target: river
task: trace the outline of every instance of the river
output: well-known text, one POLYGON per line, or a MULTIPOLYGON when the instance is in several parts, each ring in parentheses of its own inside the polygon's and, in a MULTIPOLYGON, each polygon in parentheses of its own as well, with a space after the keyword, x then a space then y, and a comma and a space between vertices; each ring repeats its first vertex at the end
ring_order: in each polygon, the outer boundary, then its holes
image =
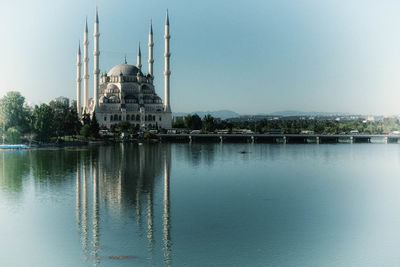
POLYGON ((400 266, 400 145, 392 144, 279 145, 273 144, 194 144, 161 144, 93 146, 76 148, 0 151, 0 266, 192 266, 400 266))

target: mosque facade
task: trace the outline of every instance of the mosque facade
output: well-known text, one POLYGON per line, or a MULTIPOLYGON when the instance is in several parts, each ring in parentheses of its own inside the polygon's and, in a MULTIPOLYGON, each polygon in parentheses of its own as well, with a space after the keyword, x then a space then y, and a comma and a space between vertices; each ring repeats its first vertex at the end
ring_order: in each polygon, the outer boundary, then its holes
POLYGON ((147 74, 143 72, 140 45, 139 46, 136 66, 128 64, 126 60, 121 64, 115 66, 108 71, 100 74, 99 63, 100 56, 99 43, 99 19, 97 9, 96 13, 94 27, 94 46, 93 57, 94 61, 93 76, 94 81, 93 98, 89 99, 89 75, 88 66, 89 62, 88 49, 89 42, 88 37, 88 27, 86 22, 84 34, 83 47, 83 78, 81 75, 82 59, 80 46, 78 47, 77 60, 77 101, 76 99, 77 113, 81 118, 84 113, 89 114, 92 118, 94 113, 100 126, 110 127, 117 124, 121 121, 128 121, 138 129, 167 129, 171 128, 172 120, 170 101, 170 49, 169 40, 170 40, 168 11, 166 15, 164 41, 165 39, 165 49, 164 58, 165 62, 164 75, 164 82, 165 104, 157 94, 154 87, 153 58, 153 33, 152 24, 150 23, 148 46, 148 70, 147 74), (81 85, 83 79, 83 103, 81 97, 81 85))

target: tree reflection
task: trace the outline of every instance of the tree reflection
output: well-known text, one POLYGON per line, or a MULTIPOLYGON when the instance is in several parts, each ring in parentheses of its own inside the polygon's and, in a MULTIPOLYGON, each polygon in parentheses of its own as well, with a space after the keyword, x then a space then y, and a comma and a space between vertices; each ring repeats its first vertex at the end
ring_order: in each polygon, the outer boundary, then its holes
POLYGON ((11 193, 11 194, 20 193, 22 190, 23 184, 23 180, 28 177, 30 171, 29 156, 28 151, 0 151, 0 186, 4 192, 11 193))
POLYGON ((151 266, 155 254, 154 247, 157 239, 154 228, 154 189, 157 183, 163 183, 163 214, 158 214, 162 219, 162 236, 159 237, 163 246, 165 266, 171 266, 170 208, 169 189, 170 161, 170 145, 122 145, 120 146, 102 146, 86 152, 81 152, 77 160, 75 188, 76 196, 76 213, 77 227, 81 237, 83 256, 88 261, 93 258, 93 266, 99 266, 102 261, 108 259, 122 259, 135 258, 135 255, 102 255, 103 246, 107 247, 107 240, 102 240, 102 221, 107 214, 119 218, 130 218, 134 213, 137 227, 137 233, 147 239, 148 247, 148 258, 151 266))

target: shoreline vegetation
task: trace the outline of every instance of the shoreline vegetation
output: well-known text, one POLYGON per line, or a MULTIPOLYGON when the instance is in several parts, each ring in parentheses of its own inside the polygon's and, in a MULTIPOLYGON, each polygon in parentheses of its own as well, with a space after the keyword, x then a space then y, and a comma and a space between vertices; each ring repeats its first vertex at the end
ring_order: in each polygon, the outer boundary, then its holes
POLYGON ((223 133, 233 133, 242 130, 248 131, 248 133, 265 134, 271 133, 294 134, 305 132, 320 134, 347 134, 353 132, 368 134, 379 134, 400 133, 400 124, 397 117, 385 118, 378 121, 365 121, 358 119, 351 121, 345 121, 309 119, 244 120, 240 121, 227 119, 223 120, 206 115, 202 118, 196 114, 178 118, 174 121, 172 130, 163 129, 143 130, 135 127, 128 121, 120 121, 108 129, 99 126, 95 114, 91 117, 87 114, 83 114, 82 119, 79 118, 75 108, 54 100, 47 104, 42 104, 32 107, 27 104, 24 97, 18 92, 10 91, 0 99, 0 131, 2 144, 24 144, 30 147, 75 146, 99 143, 103 144, 119 142, 158 142, 157 133, 189 133, 195 132, 200 134, 225 132, 223 133))

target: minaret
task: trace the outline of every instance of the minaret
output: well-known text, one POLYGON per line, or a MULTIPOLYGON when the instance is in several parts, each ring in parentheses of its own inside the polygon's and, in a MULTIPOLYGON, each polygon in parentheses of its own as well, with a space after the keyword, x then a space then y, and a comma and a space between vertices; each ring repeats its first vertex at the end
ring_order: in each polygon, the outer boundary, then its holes
POLYGON ((76 101, 77 111, 78 117, 81 118, 81 80, 82 82, 81 73, 81 64, 82 66, 81 59, 81 53, 80 44, 78 45, 77 62, 77 80, 76 78, 77 86, 77 103, 76 101))
POLYGON ((93 70, 94 76, 94 92, 93 96, 94 100, 94 108, 96 109, 98 105, 99 99, 98 92, 99 94, 99 76, 100 72, 99 67, 99 57, 100 53, 99 48, 99 37, 100 35, 99 30, 99 26, 98 11, 96 6, 96 11, 94 27, 94 53, 93 51, 94 59, 94 72, 93 70))
POLYGON ((89 107, 88 85, 89 80, 88 65, 89 60, 88 53, 88 45, 89 43, 88 38, 88 34, 87 17, 86 19, 84 37, 84 43, 83 41, 84 48, 84 104, 83 102, 84 108, 84 112, 87 112, 89 107))
POLYGON ((169 29, 169 22, 168 9, 166 15, 165 29, 165 33, 164 37, 165 41, 165 55, 164 53, 165 59, 165 69, 164 73, 165 79, 165 104, 164 111, 167 112, 171 112, 170 103, 170 73, 171 75, 170 66, 170 57, 169 42, 170 38, 169 29))
POLYGON ((148 45, 149 49, 148 69, 148 73, 153 77, 153 65, 154 61, 153 56, 153 48, 154 46, 153 37, 152 20, 150 23, 149 37, 149 41, 148 45))
POLYGON ((137 68, 140 69, 141 69, 142 66, 141 61, 141 56, 140 41, 138 47, 137 63, 137 68))

